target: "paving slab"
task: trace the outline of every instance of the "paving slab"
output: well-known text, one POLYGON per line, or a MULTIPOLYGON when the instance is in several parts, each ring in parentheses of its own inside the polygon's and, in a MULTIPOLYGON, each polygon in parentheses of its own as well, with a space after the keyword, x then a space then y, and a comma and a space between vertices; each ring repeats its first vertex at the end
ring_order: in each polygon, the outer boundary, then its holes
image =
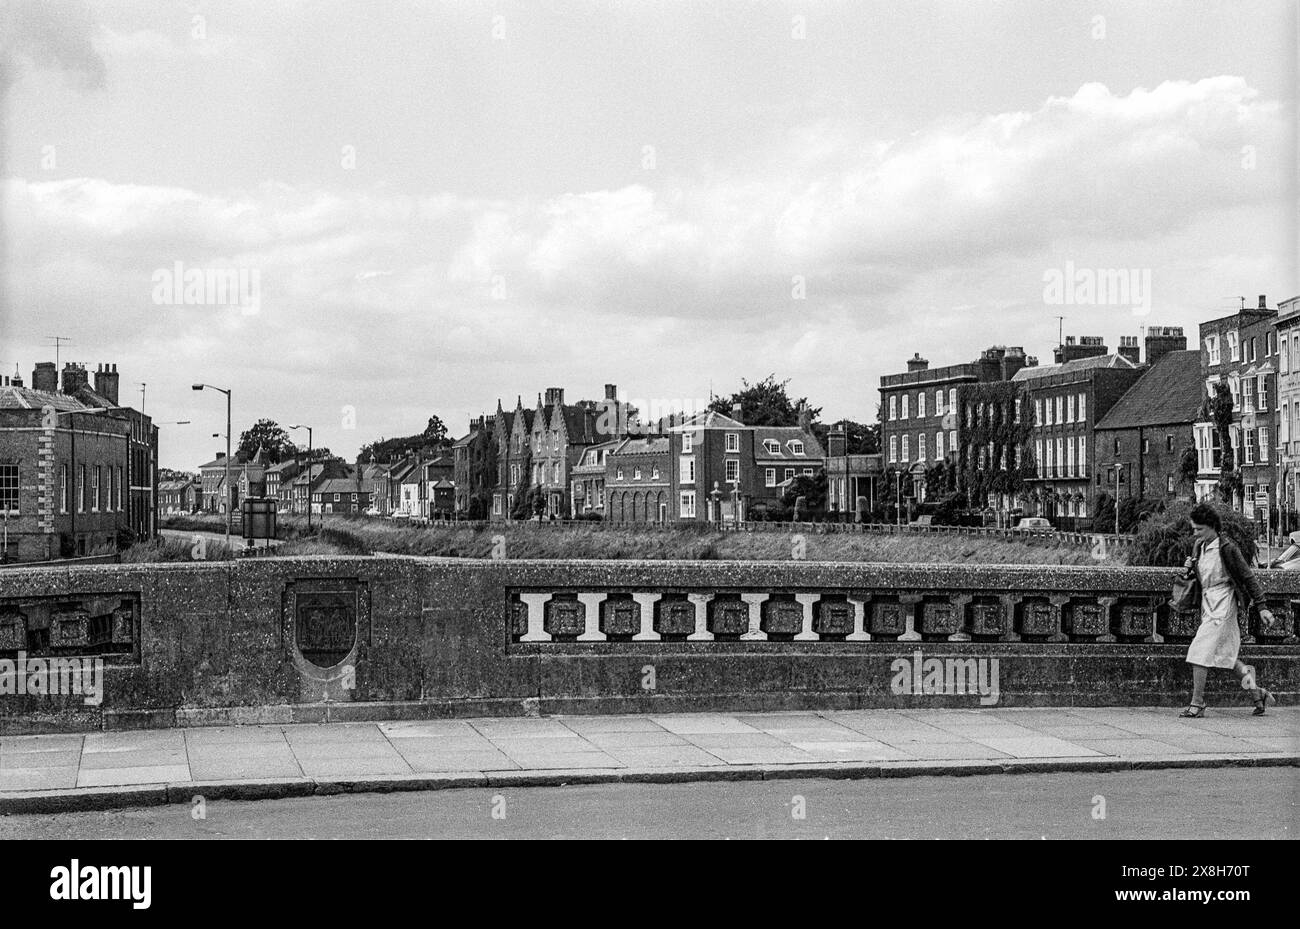
POLYGON ((226 744, 275 743, 283 744, 287 741, 282 726, 228 726, 226 727, 195 727, 182 730, 188 747, 226 744))
POLYGON ((80 734, 48 734, 41 735, 7 736, 0 737, 0 755, 10 752, 67 751, 80 751, 85 737, 80 734))
POLYGON ((75 769, 78 765, 82 753, 77 750, 21 752, 0 752, 0 770, 62 767, 69 766, 75 769))
POLYGON ((577 733, 587 736, 596 733, 654 733, 667 731, 653 719, 641 716, 608 716, 588 717, 566 716, 557 718, 558 721, 577 733))
POLYGON ((606 752, 621 764, 628 767, 701 766, 715 766, 726 765, 725 761, 713 754, 695 746, 687 744, 677 745, 611 748, 606 752))
POLYGON ((1076 743, 1082 747, 1107 755, 1119 757, 1144 757, 1191 754, 1190 750, 1153 739, 1138 737, 1122 739, 1083 739, 1076 743))
POLYGON ((387 743, 387 738, 375 723, 333 723, 325 724, 288 725, 282 728, 286 739, 293 747, 316 745, 332 745, 338 743, 387 743))
POLYGON ((189 765, 162 765, 150 766, 138 765, 130 767, 88 769, 83 767, 78 774, 75 786, 83 787, 119 786, 166 783, 192 780, 189 765))
POLYGON ((588 743, 603 750, 619 748, 660 747, 686 745, 690 744, 685 737, 656 727, 656 731, 599 731, 587 732, 584 737, 588 743))
POLYGON ((277 757, 252 758, 226 757, 199 760, 191 759, 189 766, 193 780, 222 780, 245 779, 282 778, 300 777, 303 773, 297 761, 291 757, 277 757))
POLYGON ((390 740, 401 738, 482 738, 469 720, 429 720, 427 721, 404 721, 380 723, 378 727, 390 740))
POLYGON ((80 761, 81 770, 151 766, 183 765, 187 763, 187 754, 183 747, 178 750, 146 750, 102 751, 94 753, 82 753, 80 761))
POLYGON ((793 747, 821 761, 872 761, 901 760, 912 757, 907 751, 880 742, 860 741, 835 742, 831 741, 805 741, 791 743, 793 747))
POLYGON ((886 743, 894 746, 911 758, 929 760, 1007 759, 1012 756, 986 745, 974 742, 951 743, 919 742, 892 743, 886 738, 886 743))
POLYGON ((78 769, 75 765, 45 768, 23 768, 7 770, 0 770, 0 791, 16 791, 69 788, 77 787, 78 769))
POLYGON ((685 735, 708 734, 761 734, 760 731, 733 716, 721 716, 706 714, 695 716, 688 715, 676 716, 660 716, 652 717, 655 722, 667 731, 685 735))
POLYGON ((508 756, 498 751, 470 752, 402 753, 402 757, 410 768, 416 773, 518 769, 519 765, 508 756))
POLYGON ((1047 758, 1095 756, 1101 753, 1052 737, 1041 736, 1029 738, 974 738, 975 741, 1016 758, 1047 758))

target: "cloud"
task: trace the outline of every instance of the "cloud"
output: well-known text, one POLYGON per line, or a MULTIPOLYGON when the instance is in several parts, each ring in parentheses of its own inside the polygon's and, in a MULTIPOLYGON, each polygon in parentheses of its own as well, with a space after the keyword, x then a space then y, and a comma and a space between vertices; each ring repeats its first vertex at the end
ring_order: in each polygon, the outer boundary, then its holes
POLYGON ((104 60, 94 45, 96 27, 88 4, 75 2, 62 3, 45 0, 6 0, 0 7, 0 40, 4 43, 0 50, 0 91, 14 81, 23 60, 38 68, 58 70, 75 76, 85 90, 105 87, 107 72, 104 60))

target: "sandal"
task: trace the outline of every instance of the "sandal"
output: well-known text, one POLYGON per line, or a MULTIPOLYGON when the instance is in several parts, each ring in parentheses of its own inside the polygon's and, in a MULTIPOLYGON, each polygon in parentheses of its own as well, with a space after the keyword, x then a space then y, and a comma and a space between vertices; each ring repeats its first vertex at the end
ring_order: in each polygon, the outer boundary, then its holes
POLYGON ((1204 718, 1206 706, 1204 704, 1200 705, 1190 704, 1185 710, 1179 714, 1180 718, 1204 718))
POLYGON ((1255 709, 1252 714, 1254 716, 1264 716, 1266 704, 1271 700, 1276 705, 1276 697, 1269 691, 1260 687, 1261 696, 1253 701, 1255 709))

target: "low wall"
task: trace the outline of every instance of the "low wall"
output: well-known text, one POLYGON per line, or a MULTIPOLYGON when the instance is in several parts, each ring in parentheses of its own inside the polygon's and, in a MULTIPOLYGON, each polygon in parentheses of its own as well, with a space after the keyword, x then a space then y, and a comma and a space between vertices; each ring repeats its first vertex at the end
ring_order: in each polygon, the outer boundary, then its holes
MULTIPOLYGON (((77 695, 0 691, 0 732, 155 726, 485 715, 880 707, 1180 704, 1191 679, 1183 659, 1198 617, 1168 610, 1172 569, 733 562, 534 561, 343 557, 307 557, 212 563, 10 569, 0 573, 0 660, 99 657, 105 662, 102 703, 77 695)), ((1256 615, 1243 628, 1243 654, 1282 702, 1293 702, 1300 687, 1296 618, 1300 615, 1300 575, 1260 572, 1276 622, 1264 626, 1256 615)), ((1224 671, 1212 676, 1211 703, 1246 705, 1247 697, 1224 671)))

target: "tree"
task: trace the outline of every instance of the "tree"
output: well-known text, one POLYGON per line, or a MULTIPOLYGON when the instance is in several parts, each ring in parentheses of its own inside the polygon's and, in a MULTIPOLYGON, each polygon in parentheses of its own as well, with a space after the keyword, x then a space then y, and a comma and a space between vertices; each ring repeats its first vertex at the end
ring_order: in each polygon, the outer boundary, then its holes
POLYGON ((276 463, 291 457, 296 453, 297 447, 284 429, 272 420, 263 418, 257 421, 252 427, 241 434, 235 455, 237 461, 241 457, 246 460, 251 459, 260 448, 265 462, 276 463))
MULTIPOLYGON (((756 385, 742 379, 743 389, 727 397, 718 397, 710 403, 709 409, 730 416, 734 404, 739 403, 741 407, 741 418, 746 426, 799 426, 799 405, 808 406, 806 397, 792 403, 786 389, 789 381, 775 382, 775 374, 770 374, 756 385)), ((807 407, 807 413, 810 421, 815 421, 822 409, 807 407)))
POLYGON ((1223 502, 1231 502, 1235 493, 1241 488, 1242 478, 1237 469, 1231 441, 1231 431, 1233 412, 1232 392, 1224 381, 1217 381, 1214 386, 1214 394, 1209 404, 1209 414, 1219 439, 1221 455, 1220 479, 1218 483, 1218 490, 1223 502))
POLYGON ((447 430, 445 425, 438 416, 434 415, 429 418, 426 428, 422 434, 422 438, 435 444, 443 444, 447 436, 447 430))
POLYGON ((812 430, 825 451, 829 452, 828 437, 834 427, 843 427, 846 437, 846 454, 874 454, 880 451, 880 422, 875 422, 869 425, 845 419, 837 422, 835 426, 812 423, 812 430))
POLYGON ((828 479, 824 470, 814 475, 801 475, 794 477, 783 495, 782 501, 785 506, 792 508, 801 497, 803 501, 798 508, 800 515, 825 512, 828 490, 828 479))

